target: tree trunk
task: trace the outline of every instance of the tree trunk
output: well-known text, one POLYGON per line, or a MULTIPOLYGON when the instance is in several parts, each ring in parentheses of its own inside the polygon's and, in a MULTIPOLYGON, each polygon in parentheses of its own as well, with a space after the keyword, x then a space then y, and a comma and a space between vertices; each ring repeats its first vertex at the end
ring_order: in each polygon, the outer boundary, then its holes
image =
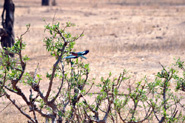
MULTIPOLYGON (((4 0, 4 6, 2 14, 2 24, 3 28, 0 28, 1 46, 4 48, 2 49, 6 49, 8 47, 12 47, 14 44, 14 28, 13 30, 14 24, 14 14, 15 8, 14 4, 12 0, 4 0)), ((12 56, 14 55, 9 53, 10 56, 12 56)))
POLYGON ((52 6, 55 6, 56 4, 56 0, 52 0, 52 6))
POLYGON ((49 0, 42 0, 42 6, 49 6, 49 0))

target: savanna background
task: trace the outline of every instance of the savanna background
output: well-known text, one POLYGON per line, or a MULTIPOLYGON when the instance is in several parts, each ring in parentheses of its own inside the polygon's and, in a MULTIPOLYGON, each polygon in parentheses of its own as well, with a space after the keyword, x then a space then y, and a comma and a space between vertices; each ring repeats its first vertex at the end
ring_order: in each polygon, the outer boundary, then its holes
MULTIPOLYGON (((15 37, 17 37, 23 33, 26 29, 26 24, 31 24, 30 30, 23 38, 27 45, 26 49, 24 50, 24 54, 27 54, 30 59, 27 64, 27 71, 32 72, 33 73, 39 62, 39 68, 38 72, 44 77, 46 72, 49 71, 55 61, 46 50, 44 45, 43 40, 46 35, 44 32, 44 26, 47 23, 54 23, 58 21, 63 24, 68 21, 76 24, 75 28, 68 30, 73 34, 80 34, 83 30, 85 36, 76 41, 75 50, 78 51, 89 49, 90 51, 85 62, 90 64, 90 77, 96 77, 98 83, 101 76, 107 76, 110 71, 113 75, 117 75, 125 69, 136 79, 142 78, 146 75, 150 79, 154 78, 156 73, 162 69, 159 62, 165 66, 169 66, 174 62, 174 58, 181 58, 184 62, 185 58, 184 54, 185 52, 185 0, 104 0, 56 0, 58 6, 41 6, 41 0, 13 0, 15 4, 15 21, 14 25, 15 37)), ((7 108, 4 108, 7 104, 5 99, 1 99, 0 104, 0 123, 24 123, 27 119, 18 112, 10 103, 7 108)), ((4 0, 0 0, 0 13, 2 13, 4 0)), ((42 81, 41 85, 44 87, 48 85, 48 81, 42 81)), ((24 106, 21 101, 17 98, 18 103, 24 106)))

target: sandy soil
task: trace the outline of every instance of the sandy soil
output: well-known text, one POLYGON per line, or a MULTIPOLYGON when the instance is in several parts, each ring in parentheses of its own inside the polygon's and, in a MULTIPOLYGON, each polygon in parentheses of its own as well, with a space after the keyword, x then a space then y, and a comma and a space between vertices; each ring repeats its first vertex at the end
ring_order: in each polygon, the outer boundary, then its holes
MULTIPOLYGON (((90 63, 92 72, 94 76, 107 74, 109 71, 118 72, 118 73, 125 69, 135 72, 146 74, 147 73, 154 73, 161 69, 159 62, 165 65, 168 65, 172 63, 174 57, 178 58, 179 57, 183 58, 184 51, 183 50, 185 45, 184 41, 185 14, 185 10, 184 6, 161 6, 157 5, 149 6, 127 6, 120 4, 113 3, 105 1, 99 3, 95 1, 89 3, 83 1, 81 4, 77 1, 73 3, 70 1, 63 1, 55 7, 40 7, 40 2, 28 2, 25 0, 15 0, 16 7, 15 16, 15 31, 16 37, 25 31, 25 24, 31 24, 30 32, 25 35, 24 39, 27 44, 27 48, 25 52, 31 59, 28 65, 32 66, 30 70, 40 62, 40 72, 43 73, 47 66, 48 68, 55 59, 52 59, 44 48, 42 40, 46 35, 44 32, 44 28, 45 22, 42 20, 45 19, 47 23, 52 23, 53 18, 55 15, 55 21, 59 21, 61 23, 68 21, 75 23, 77 25, 73 30, 69 30, 74 34, 80 34, 84 29, 85 36, 77 41, 76 51, 88 49, 90 50, 87 62, 90 63)), ((0 12, 1 14, 2 9, 1 7, 0 12)))
MULTIPOLYGON (((54 16, 55 18, 55 22, 65 23, 67 21, 73 22, 77 25, 74 29, 70 30, 73 34, 79 34, 84 30, 85 36, 77 41, 77 44, 75 48, 77 52, 88 48, 91 52, 87 55, 88 59, 84 62, 90 63, 91 77, 99 78, 99 77, 108 75, 110 71, 115 75, 121 72, 125 69, 134 74, 140 79, 146 75, 151 77, 162 69, 158 62, 161 62, 164 66, 168 66, 174 63, 174 58, 180 58, 185 61, 184 51, 185 47, 185 8, 183 0, 178 2, 166 0, 162 3, 160 1, 156 1, 156 3, 151 3, 146 0, 142 0, 145 2, 138 3, 134 0, 130 1, 125 0, 125 2, 109 0, 103 0, 99 2, 95 0, 93 1, 67 0, 57 1, 58 5, 54 7, 53 6, 45 7, 40 7, 40 1, 34 0, 14 0, 16 6, 15 17, 15 33, 16 37, 23 33, 26 28, 25 24, 31 24, 31 29, 24 37, 27 47, 23 53, 26 54, 31 58, 27 65, 27 71, 34 71, 38 63, 40 64, 39 73, 43 75, 50 69, 55 61, 44 48, 43 39, 46 35, 44 32, 44 28, 45 22, 42 20, 45 19, 47 23, 52 23, 54 16)), ((3 1, 0 1, 0 13, 2 13, 2 7, 3 1)), ((47 85, 46 81, 43 85, 47 85)))

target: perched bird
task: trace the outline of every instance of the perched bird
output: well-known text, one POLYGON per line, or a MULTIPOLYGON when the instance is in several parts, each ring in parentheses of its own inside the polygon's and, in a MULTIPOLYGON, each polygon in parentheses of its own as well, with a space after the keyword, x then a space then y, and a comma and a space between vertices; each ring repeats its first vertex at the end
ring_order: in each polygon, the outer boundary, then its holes
POLYGON ((85 55, 90 51, 88 50, 84 50, 86 51, 78 52, 71 52, 71 55, 70 55, 64 58, 69 59, 76 58, 80 57, 86 59, 88 59, 83 55, 85 55))

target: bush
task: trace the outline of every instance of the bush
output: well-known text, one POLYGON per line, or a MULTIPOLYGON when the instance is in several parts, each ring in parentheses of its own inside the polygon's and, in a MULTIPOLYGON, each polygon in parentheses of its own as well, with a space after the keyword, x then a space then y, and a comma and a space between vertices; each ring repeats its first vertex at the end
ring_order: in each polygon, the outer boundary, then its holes
POLYGON ((37 116, 39 115, 46 118, 46 123, 50 118, 53 122, 57 121, 58 123, 67 122, 78 122, 90 123, 95 122, 99 123, 112 122, 123 122, 134 123, 147 121, 170 122, 183 122, 184 120, 183 112, 184 106, 182 99, 174 90, 179 91, 185 91, 185 74, 184 63, 179 58, 174 66, 183 70, 183 76, 180 78, 178 71, 172 68, 167 69, 162 65, 162 71, 157 73, 155 80, 153 82, 149 82, 146 77, 138 82, 132 81, 125 70, 116 78, 113 78, 111 72, 107 78, 101 78, 101 82, 95 85, 94 80, 96 79, 89 80, 89 64, 84 64, 79 58, 75 59, 65 59, 73 49, 76 40, 83 36, 83 32, 78 36, 73 37, 70 33, 66 32, 66 28, 74 27, 73 23, 68 22, 64 28, 60 28, 60 22, 53 25, 49 24, 45 26, 45 31, 49 32, 50 36, 45 38, 44 41, 46 49, 52 56, 56 58, 56 61, 53 65, 51 72, 47 72, 46 76, 49 81, 48 87, 44 90, 40 89, 42 79, 41 75, 37 74, 37 68, 33 76, 26 72, 26 63, 29 59, 28 57, 22 55, 22 50, 26 48, 26 45, 23 41, 24 34, 28 31, 30 26, 27 24, 27 31, 19 37, 13 47, 2 51, 0 56, 2 60, 2 63, 0 67, 0 74, 1 78, 0 83, 0 97, 6 97, 22 114, 28 118, 28 122, 38 123, 37 116), (26 111, 12 98, 11 93, 19 95, 29 108, 26 111), (26 96, 25 91, 21 89, 21 85, 27 85, 27 87, 30 91, 29 97, 26 96), (13 58, 7 55, 6 51, 13 53, 16 56, 13 58), (53 84, 60 83, 59 87, 52 90, 53 84), (95 92, 91 91, 94 87, 98 88, 95 92), (174 88, 170 85, 176 83, 176 88, 174 88))

